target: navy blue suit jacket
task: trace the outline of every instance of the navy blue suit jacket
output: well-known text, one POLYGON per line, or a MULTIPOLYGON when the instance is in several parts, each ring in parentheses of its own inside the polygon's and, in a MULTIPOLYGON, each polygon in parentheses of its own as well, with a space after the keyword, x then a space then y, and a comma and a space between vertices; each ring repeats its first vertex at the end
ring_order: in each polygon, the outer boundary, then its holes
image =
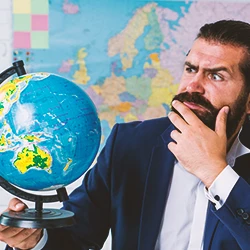
MULTIPOLYGON (((159 232, 166 203, 167 194, 173 170, 175 158, 166 145, 171 141, 170 133, 174 128, 167 117, 146 121, 115 125, 107 141, 106 145, 98 157, 97 164, 87 173, 81 186, 70 195, 70 200, 64 203, 64 208, 73 211, 77 222, 75 226, 68 228, 48 230, 49 238, 44 250, 68 249, 78 250, 93 249, 100 249, 107 237, 110 227, 112 232, 112 250, 154 250, 159 232)), ((250 250, 250 192, 250 158, 248 154, 237 159, 234 169, 241 176, 233 189, 224 205, 219 210, 215 209, 213 204, 209 203, 205 228, 204 250, 236 250, 241 249, 250 250)), ((249 147, 250 135, 250 125, 248 130, 246 126, 241 134, 243 143, 249 147)))

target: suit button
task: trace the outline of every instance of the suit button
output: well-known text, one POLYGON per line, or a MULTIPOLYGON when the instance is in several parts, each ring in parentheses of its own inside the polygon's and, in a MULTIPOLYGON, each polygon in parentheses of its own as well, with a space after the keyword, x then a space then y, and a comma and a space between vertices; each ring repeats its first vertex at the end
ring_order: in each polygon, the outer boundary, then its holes
POLYGON ((246 220, 246 224, 249 225, 250 225, 250 220, 248 220, 250 219, 246 220))
POLYGON ((215 195, 214 197, 216 201, 220 201, 220 196, 219 195, 215 195))
POLYGON ((248 213, 243 213, 242 216, 243 219, 246 220, 249 218, 249 217, 248 213))
POLYGON ((237 209, 237 214, 241 216, 245 211, 241 208, 239 209, 237 209))

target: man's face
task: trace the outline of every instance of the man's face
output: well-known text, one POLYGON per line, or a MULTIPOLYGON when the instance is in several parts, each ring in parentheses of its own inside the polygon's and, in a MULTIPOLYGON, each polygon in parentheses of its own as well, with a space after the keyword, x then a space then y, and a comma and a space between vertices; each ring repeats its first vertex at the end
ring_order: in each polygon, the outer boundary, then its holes
POLYGON ((216 117, 220 109, 224 106, 230 106, 230 111, 227 122, 227 135, 229 139, 238 131, 244 121, 246 114, 250 112, 250 96, 246 90, 243 76, 239 69, 239 65, 244 58, 245 48, 209 42, 202 39, 197 39, 194 44, 187 57, 185 63, 184 70, 177 95, 173 98, 181 101, 195 113, 206 125, 214 130, 216 117))

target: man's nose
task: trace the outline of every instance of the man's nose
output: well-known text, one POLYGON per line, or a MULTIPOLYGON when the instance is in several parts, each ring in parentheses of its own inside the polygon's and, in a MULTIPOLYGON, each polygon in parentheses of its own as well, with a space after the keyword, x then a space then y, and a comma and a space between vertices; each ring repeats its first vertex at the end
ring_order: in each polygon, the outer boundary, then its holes
POLYGON ((195 77, 191 79, 186 88, 186 91, 191 93, 192 92, 198 92, 202 94, 204 94, 205 90, 203 84, 204 79, 201 79, 197 74, 195 77))

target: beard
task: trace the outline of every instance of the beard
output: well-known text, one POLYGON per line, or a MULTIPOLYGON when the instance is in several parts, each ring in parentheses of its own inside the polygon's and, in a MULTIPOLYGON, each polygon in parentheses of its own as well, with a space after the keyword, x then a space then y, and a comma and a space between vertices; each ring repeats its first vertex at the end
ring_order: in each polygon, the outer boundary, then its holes
MULTIPOLYGON (((190 93, 188 92, 185 92, 178 94, 174 97, 172 101, 177 100, 181 102, 190 102, 200 106, 204 108, 204 111, 197 110, 195 109, 191 111, 208 127, 213 130, 215 129, 216 118, 221 108, 217 108, 212 105, 210 101, 197 92, 190 93)), ((231 106, 228 114, 226 130, 227 138, 230 139, 234 134, 246 111, 246 103, 248 99, 249 94, 244 87, 239 96, 234 103, 232 107, 231 106)), ((183 118, 177 110, 171 105, 171 110, 175 112, 183 118)))

